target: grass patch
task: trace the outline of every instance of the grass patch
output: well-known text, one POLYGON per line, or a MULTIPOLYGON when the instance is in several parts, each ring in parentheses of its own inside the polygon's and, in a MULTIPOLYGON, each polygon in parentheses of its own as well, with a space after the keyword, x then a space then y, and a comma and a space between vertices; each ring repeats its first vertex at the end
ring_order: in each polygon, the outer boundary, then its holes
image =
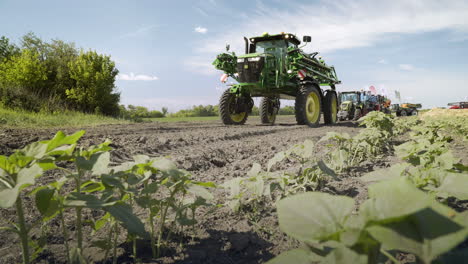
POLYGON ((146 122, 201 122, 208 121, 219 120, 219 117, 217 116, 209 116, 207 117, 173 117, 153 118, 144 118, 142 119, 146 122))
POLYGON ((38 113, 23 111, 18 111, 0 108, 0 127, 12 127, 27 128, 68 127, 89 126, 107 124, 118 124, 129 123, 129 121, 115 118, 91 114, 86 114, 79 112, 69 111, 57 113, 38 113))

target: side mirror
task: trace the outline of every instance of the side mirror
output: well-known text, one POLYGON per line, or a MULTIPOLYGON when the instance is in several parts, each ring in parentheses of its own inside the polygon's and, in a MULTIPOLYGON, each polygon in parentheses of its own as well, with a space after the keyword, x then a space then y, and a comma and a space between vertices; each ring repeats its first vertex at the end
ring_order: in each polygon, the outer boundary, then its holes
POLYGON ((311 42, 311 36, 303 36, 303 42, 307 43, 310 42, 311 42))
POLYGON ((226 44, 226 51, 228 52, 230 49, 230 45, 228 44, 226 44))

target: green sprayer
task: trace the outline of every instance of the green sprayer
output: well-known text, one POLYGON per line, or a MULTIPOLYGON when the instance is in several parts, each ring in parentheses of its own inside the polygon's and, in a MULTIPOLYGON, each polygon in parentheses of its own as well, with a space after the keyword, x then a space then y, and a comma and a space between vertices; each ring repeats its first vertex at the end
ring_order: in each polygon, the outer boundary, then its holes
MULTIPOLYGON (((232 85, 222 94, 219 105, 220 117, 225 125, 240 125, 245 123, 254 105, 253 97, 261 97, 260 109, 261 123, 266 124, 274 124, 280 105, 280 99, 286 99, 295 100, 295 116, 298 124, 313 127, 317 126, 323 112, 325 124, 332 124, 336 122, 337 116, 338 103, 335 85, 340 83, 337 77, 334 67, 328 65, 318 56, 318 52, 306 53, 301 49, 306 45, 298 46, 302 43, 295 35, 288 33, 283 33, 275 35, 264 34, 257 37, 245 38, 245 54, 237 56, 234 52, 229 52, 229 45, 226 46, 226 53, 219 54, 213 64, 218 69, 224 71, 221 81, 225 82, 228 77, 235 79, 238 83, 232 85), (323 86, 330 87, 322 90, 323 86)), ((311 36, 304 36, 302 41, 306 44, 311 41, 311 36)))

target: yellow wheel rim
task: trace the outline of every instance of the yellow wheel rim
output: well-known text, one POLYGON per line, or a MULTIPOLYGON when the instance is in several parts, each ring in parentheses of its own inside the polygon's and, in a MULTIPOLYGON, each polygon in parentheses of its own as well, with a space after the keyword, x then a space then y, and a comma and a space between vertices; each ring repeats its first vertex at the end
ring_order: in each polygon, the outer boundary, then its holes
POLYGON ((306 103, 306 113, 308 121, 312 123, 316 123, 319 117, 320 113, 320 100, 317 94, 312 92, 308 95, 306 103))
POLYGON ((331 103, 331 112, 332 116, 331 118, 333 123, 335 123, 337 119, 337 100, 335 96, 334 95, 331 103))
POLYGON ((235 111, 230 107, 234 107, 233 106, 235 99, 235 95, 231 95, 230 101, 229 106, 230 104, 229 110, 230 114, 229 115, 232 121, 236 123, 238 123, 242 122, 245 117, 246 113, 246 112, 237 113, 236 115, 235 111))
POLYGON ((233 121, 237 123, 242 121, 244 118, 246 113, 244 112, 236 114, 230 114, 230 116, 233 121))

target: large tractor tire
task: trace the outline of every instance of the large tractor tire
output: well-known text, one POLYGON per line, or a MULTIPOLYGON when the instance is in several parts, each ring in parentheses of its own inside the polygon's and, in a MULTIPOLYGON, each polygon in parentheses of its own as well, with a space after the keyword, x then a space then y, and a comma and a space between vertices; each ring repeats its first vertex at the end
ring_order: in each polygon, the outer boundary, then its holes
POLYGON ((407 116, 408 114, 406 110, 401 110, 400 115, 401 116, 407 116))
POLYGON ((360 120, 359 119, 362 115, 362 110, 360 108, 356 108, 354 113, 353 120, 354 121, 360 120))
POLYGON ((338 100, 335 92, 330 91, 326 93, 324 100, 324 107, 323 111, 324 115, 324 120, 325 124, 335 124, 337 121, 338 104, 338 100))
POLYGON ((238 97, 230 92, 230 89, 227 89, 222 95, 220 99, 219 107, 219 111, 222 122, 226 125, 243 125, 247 121, 248 115, 248 111, 240 112, 236 112, 238 97))
POLYGON ((418 110, 414 109, 411 111, 411 115, 413 116, 417 116, 418 114, 418 110))
POLYGON ((278 98, 273 98, 263 97, 260 104, 260 115, 262 124, 274 125, 280 106, 280 102, 278 98))
POLYGON ((319 123, 321 115, 321 96, 319 91, 317 87, 313 85, 307 85, 302 87, 296 97, 295 104, 295 114, 296 120, 299 125, 307 125, 310 127, 317 127, 319 123))

